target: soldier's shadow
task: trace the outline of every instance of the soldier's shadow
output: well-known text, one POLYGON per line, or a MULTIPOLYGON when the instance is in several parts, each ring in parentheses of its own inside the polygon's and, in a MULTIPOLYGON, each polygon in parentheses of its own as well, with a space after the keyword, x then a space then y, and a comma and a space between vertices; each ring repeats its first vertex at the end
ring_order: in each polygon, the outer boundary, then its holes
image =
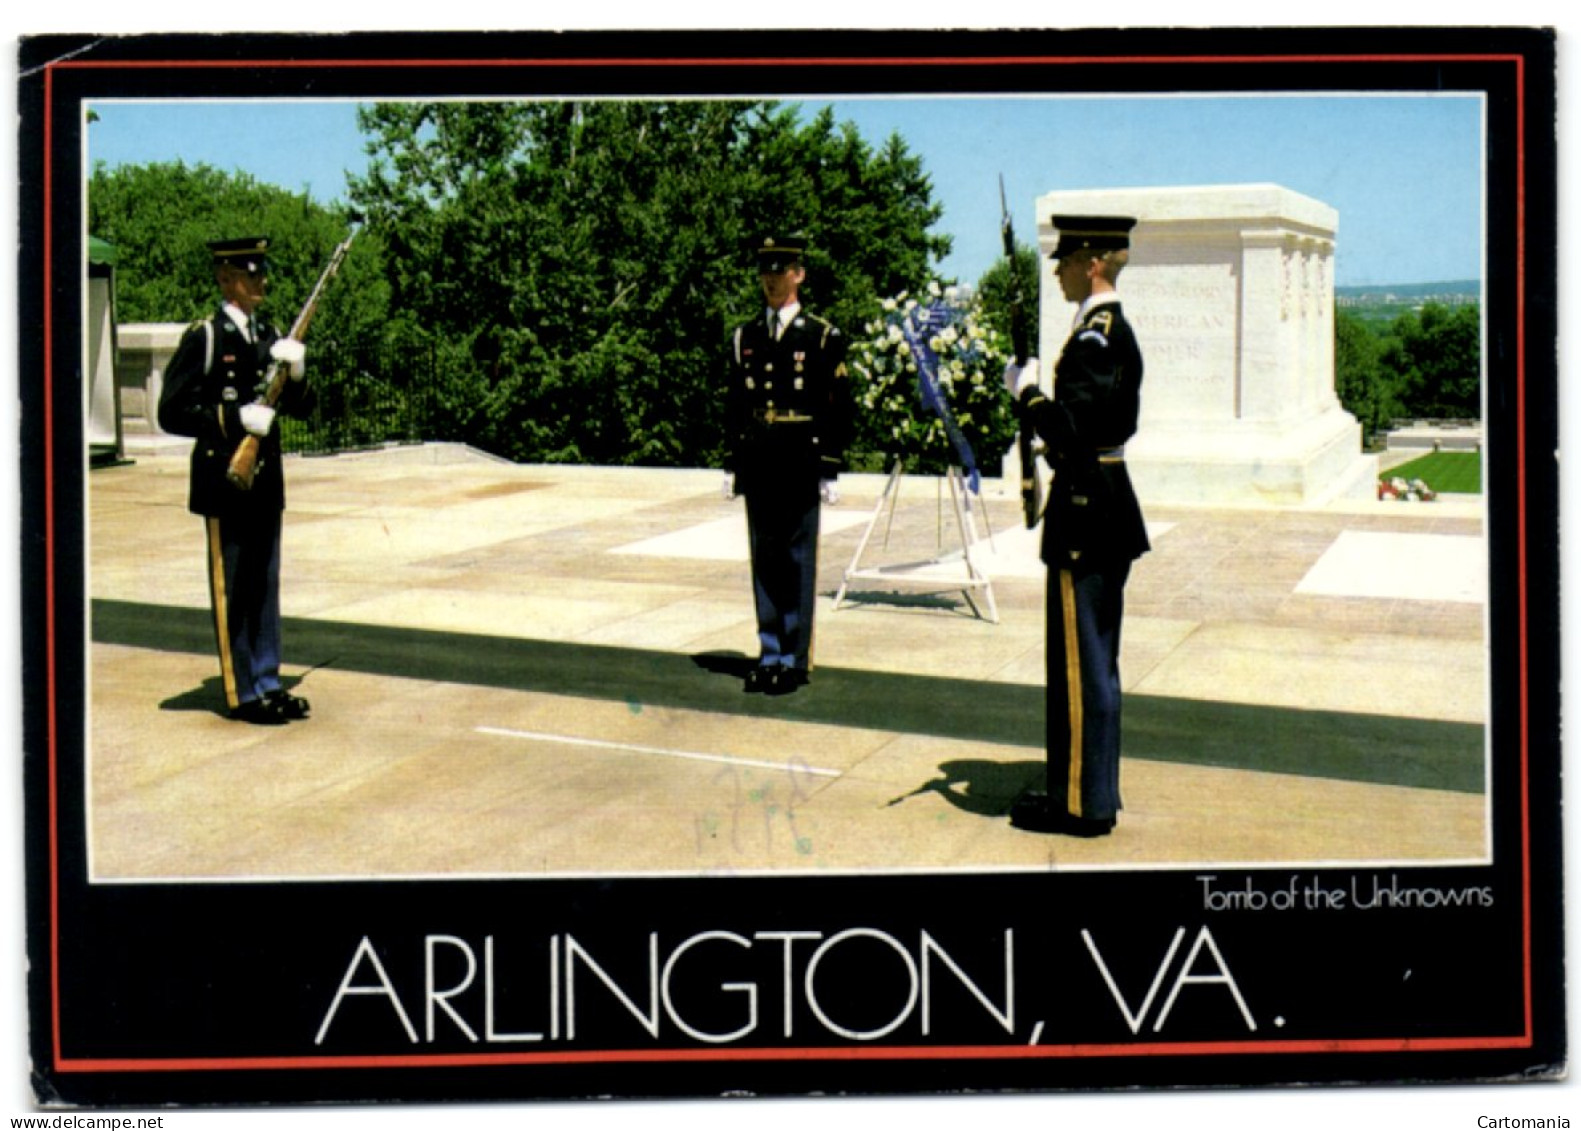
POLYGON ((1013 802, 1027 789, 1042 786, 1047 766, 1042 760, 1013 762, 1008 763, 976 759, 948 761, 938 766, 939 776, 890 801, 889 806, 899 805, 914 797, 934 792, 961 811, 980 816, 1002 816, 1008 813, 1013 802))
POLYGON ((690 658, 696 666, 710 673, 742 679, 756 666, 756 660, 739 652, 712 652, 695 654, 690 658))
MULTIPOLYGON (((208 712, 221 717, 229 717, 222 677, 213 676, 204 680, 199 686, 162 700, 158 705, 160 710, 184 712, 208 712)), ((303 682, 303 677, 291 677, 281 676, 281 686, 291 692, 303 682)))

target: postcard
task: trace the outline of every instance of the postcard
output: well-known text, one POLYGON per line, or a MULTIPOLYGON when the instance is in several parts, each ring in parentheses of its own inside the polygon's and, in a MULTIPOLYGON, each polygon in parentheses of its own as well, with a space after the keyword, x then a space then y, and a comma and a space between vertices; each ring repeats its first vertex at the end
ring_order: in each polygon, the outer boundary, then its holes
POLYGON ((1554 35, 1536 28, 40 36, 21 43, 23 618, 30 1050, 40 1107, 667 1097, 959 1094, 1292 1084, 1555 1080, 1564 1074, 1558 693, 1557 314, 1554 35))

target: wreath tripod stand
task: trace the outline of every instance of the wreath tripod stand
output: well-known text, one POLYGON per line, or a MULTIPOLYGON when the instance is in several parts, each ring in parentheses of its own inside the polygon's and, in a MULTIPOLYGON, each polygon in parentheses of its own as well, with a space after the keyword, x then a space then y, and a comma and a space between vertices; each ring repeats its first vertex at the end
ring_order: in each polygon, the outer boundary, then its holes
MULTIPOLYGON (((960 550, 917 561, 862 568, 861 562, 887 504, 888 516, 884 540, 886 544, 897 504, 904 463, 897 459, 843 578, 833 604, 836 612, 842 607, 854 581, 864 580, 926 585, 936 591, 961 593, 974 615, 997 625, 999 619, 991 580, 979 564, 977 556, 981 541, 969 493, 958 468, 950 465, 946 476, 955 523, 960 540, 960 550), (986 616, 975 595, 980 593, 987 610, 986 616)), ((988 526, 987 513, 984 508, 984 525, 988 526)))

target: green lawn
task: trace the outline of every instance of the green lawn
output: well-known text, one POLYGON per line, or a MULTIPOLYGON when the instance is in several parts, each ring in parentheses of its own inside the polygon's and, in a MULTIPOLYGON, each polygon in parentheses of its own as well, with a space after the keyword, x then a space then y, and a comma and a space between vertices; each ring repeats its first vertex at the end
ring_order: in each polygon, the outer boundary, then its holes
POLYGON ((1426 455, 1391 469, 1380 476, 1385 480, 1397 477, 1410 481, 1420 479, 1437 493, 1457 493, 1476 494, 1482 491, 1481 462, 1480 453, 1460 452, 1439 452, 1426 455))

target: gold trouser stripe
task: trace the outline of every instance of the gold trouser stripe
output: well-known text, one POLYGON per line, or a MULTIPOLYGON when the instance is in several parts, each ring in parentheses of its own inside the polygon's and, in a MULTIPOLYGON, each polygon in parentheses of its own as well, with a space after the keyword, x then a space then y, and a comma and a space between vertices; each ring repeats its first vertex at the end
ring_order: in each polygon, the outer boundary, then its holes
POLYGON ((1069 747, 1066 810, 1076 816, 1082 816, 1082 798, 1081 794, 1083 715, 1082 679, 1073 577, 1070 570, 1061 570, 1060 583, 1064 637, 1069 729, 1069 747))
POLYGON ((225 695, 228 707, 235 708, 240 705, 230 644, 228 620, 228 596, 225 583, 223 549, 220 533, 220 518, 209 516, 206 520, 212 612, 215 620, 215 633, 225 695))

